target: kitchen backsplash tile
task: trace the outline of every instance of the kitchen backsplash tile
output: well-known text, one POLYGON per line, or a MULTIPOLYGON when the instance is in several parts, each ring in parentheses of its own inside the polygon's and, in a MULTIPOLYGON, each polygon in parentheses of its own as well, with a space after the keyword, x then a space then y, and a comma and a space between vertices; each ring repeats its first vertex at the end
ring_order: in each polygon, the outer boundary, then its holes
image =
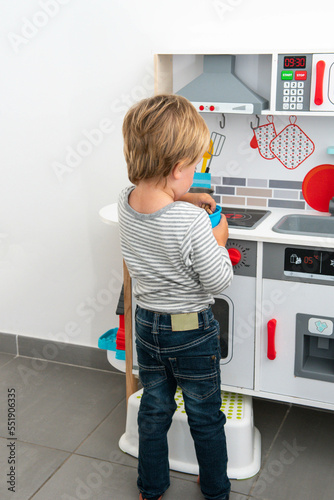
POLYGON ((297 209, 302 209, 309 208, 305 202, 302 193, 302 182, 296 181, 289 181, 273 179, 266 179, 235 177, 214 176, 210 179, 214 190, 214 198, 217 203, 225 205, 244 205, 264 207, 275 207, 297 209))
POLYGON ((247 179, 247 186, 252 187, 262 187, 264 188, 268 186, 268 180, 266 179, 247 179))
POLYGON ((236 194, 239 195, 257 197, 261 197, 268 198, 272 196, 272 190, 268 189, 263 189, 249 188, 245 187, 247 188, 237 188, 236 190, 236 194))
POLYGON ((272 200, 268 200, 268 207, 285 208, 300 209, 304 209, 305 207, 305 202, 296 201, 278 200, 270 199, 272 200))
POLYGON ((224 185, 228 185, 245 186, 246 184, 246 180, 245 178, 229 177, 223 177, 223 181, 222 184, 224 185))
POLYGON ((234 195, 235 193, 235 187, 227 186, 217 186, 216 189, 216 193, 219 194, 225 194, 234 195))
POLYGON ((298 181, 294 181, 276 180, 269 180, 269 187, 274 188, 296 189, 302 189, 302 182, 298 181))
POLYGON ((267 207, 267 200, 262 198, 247 198, 247 205, 250 206, 263 207, 267 207))
POLYGON ((246 205, 246 199, 242 197, 239 197, 235 196, 236 197, 228 196, 222 196, 222 200, 219 200, 218 203, 221 203, 226 206, 229 205, 246 205))
POLYGON ((222 179, 221 177, 213 176, 211 176, 211 183, 215 185, 221 185, 222 179))
POLYGON ((293 199, 297 199, 299 198, 298 194, 299 195, 298 191, 286 190, 287 191, 281 190, 274 190, 273 193, 273 198, 293 199))

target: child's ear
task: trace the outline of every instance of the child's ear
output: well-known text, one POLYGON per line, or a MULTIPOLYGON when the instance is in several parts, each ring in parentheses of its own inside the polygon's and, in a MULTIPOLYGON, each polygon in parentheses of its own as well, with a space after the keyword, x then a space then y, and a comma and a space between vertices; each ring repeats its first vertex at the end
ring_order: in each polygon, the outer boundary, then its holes
POLYGON ((172 171, 172 175, 174 178, 174 179, 178 180, 182 174, 184 162, 182 161, 180 161, 173 167, 172 171))

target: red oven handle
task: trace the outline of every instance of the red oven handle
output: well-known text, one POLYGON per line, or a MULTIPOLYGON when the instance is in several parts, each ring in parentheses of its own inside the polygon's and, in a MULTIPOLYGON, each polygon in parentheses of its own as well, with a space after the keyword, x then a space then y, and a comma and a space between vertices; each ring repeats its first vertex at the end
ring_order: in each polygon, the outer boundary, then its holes
POLYGON ((267 356, 269 360, 273 360, 276 358, 275 339, 275 333, 276 329, 277 321, 276 319, 272 319, 268 321, 267 326, 268 341, 267 348, 267 356))
POLYGON ((316 83, 315 90, 314 103, 319 106, 324 103, 323 102, 323 85, 325 66, 325 61, 321 60, 317 62, 316 67, 316 83))

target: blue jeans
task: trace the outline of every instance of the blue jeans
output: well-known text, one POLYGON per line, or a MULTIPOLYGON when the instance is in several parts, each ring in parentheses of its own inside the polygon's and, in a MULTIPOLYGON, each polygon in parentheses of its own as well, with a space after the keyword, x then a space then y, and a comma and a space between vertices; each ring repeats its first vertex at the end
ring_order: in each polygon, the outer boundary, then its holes
POLYGON ((138 415, 139 443, 138 487, 144 498, 155 499, 164 493, 170 485, 167 436, 176 407, 174 396, 178 385, 182 390, 185 407, 199 465, 200 484, 203 495, 208 500, 227 500, 230 489, 230 482, 227 476, 227 454, 224 427, 226 417, 221 411, 219 326, 210 308, 198 313, 198 329, 183 331, 172 331, 170 314, 151 312, 137 306, 136 313, 136 344, 140 379, 144 389, 138 415))

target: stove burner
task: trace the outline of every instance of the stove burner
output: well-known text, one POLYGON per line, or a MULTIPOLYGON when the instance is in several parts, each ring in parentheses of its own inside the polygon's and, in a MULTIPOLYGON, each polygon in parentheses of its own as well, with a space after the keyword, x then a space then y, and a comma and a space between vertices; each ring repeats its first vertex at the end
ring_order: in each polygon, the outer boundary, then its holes
POLYGON ((226 216, 229 227, 237 227, 247 229, 252 229, 256 227, 266 216, 270 214, 270 211, 257 209, 244 208, 222 207, 222 213, 226 216))
POLYGON ((246 213, 239 213, 233 212, 235 213, 225 213, 225 215, 228 220, 229 221, 246 220, 251 219, 252 216, 250 214, 246 213))

